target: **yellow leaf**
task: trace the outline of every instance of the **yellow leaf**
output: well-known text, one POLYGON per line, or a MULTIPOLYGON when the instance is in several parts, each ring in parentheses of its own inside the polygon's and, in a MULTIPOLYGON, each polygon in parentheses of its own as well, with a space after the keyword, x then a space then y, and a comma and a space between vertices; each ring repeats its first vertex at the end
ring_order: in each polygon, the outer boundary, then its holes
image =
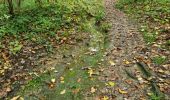
POLYGON ((54 82, 56 81, 54 77, 52 80, 51 78, 51 82, 54 83, 56 83, 54 82))
POLYGON ((105 96, 101 99, 104 100, 109 100, 109 97, 105 96))
POLYGON ((130 64, 130 62, 126 60, 124 60, 125 65, 126 64, 130 64))
POLYGON ((91 87, 91 91, 89 92, 94 93, 95 93, 96 89, 93 87, 91 87))
POLYGON ((60 80, 63 81, 64 79, 64 77, 60 77, 60 80))
POLYGON ((20 96, 16 96, 11 99, 12 100, 18 100, 20 96))
POLYGON ((127 92, 123 90, 119 89, 118 88, 119 93, 123 94, 127 94, 127 92))
POLYGON ((88 71, 90 77, 91 77, 93 73, 93 69, 90 68, 88 71))
POLYGON ((164 70, 161 69, 157 71, 160 73, 164 73, 164 70))
POLYGON ((150 96, 153 94, 151 93, 146 93, 150 96))
POLYGON ((60 83, 64 83, 64 77, 60 77, 60 83))
POLYGON ((113 61, 109 61, 109 63, 113 66, 115 66, 115 63, 113 61))
POLYGON ((64 90, 59 93, 61 94, 65 94, 66 92, 65 88, 64 90))
POLYGON ((108 85, 112 86, 111 87, 115 86, 115 83, 110 81, 109 83, 108 81, 108 85))
POLYGON ((19 100, 24 100, 24 98, 22 97, 20 97, 19 100))
POLYGON ((64 81, 60 81, 60 83, 64 83, 64 81))

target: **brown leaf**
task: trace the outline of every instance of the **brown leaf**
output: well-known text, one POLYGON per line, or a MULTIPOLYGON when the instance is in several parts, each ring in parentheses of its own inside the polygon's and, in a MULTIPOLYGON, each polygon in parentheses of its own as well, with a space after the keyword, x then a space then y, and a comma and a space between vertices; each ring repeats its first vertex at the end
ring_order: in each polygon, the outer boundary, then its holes
POLYGON ((11 90, 10 86, 9 88, 8 86, 6 89, 7 92, 10 92, 11 90))
POLYGON ((8 58, 5 53, 2 52, 2 56, 5 61, 8 61, 8 58))
POLYGON ((81 78, 80 77, 77 81, 79 84, 81 82, 81 78))
POLYGON ((80 88, 76 89, 75 88, 72 92, 74 93, 72 94, 77 94, 80 90, 80 88))

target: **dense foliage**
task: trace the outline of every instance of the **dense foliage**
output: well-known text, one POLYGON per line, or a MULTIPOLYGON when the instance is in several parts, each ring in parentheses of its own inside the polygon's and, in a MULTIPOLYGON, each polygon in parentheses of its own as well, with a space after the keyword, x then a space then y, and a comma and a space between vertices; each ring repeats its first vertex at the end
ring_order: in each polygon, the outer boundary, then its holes
POLYGON ((7 13, 6 6, 1 8, 5 11, 0 13, 1 17, 0 18, 0 26, 1 24, 0 31, 1 47, 4 47, 3 43, 4 44, 9 44, 3 42, 16 42, 14 41, 2 41, 4 40, 8 38, 8 39, 20 41, 25 40, 29 40, 34 41, 37 43, 42 43, 52 40, 58 41, 60 38, 57 33, 62 33, 60 34, 64 36, 68 35, 75 30, 79 31, 83 30, 82 22, 83 23, 91 17, 95 18, 96 22, 102 19, 104 15, 104 12, 101 4, 101 0, 100 2, 96 0, 91 1, 87 0, 78 0, 80 1, 72 0, 63 1, 59 0, 55 2, 57 3, 52 4, 47 2, 43 2, 41 7, 34 5, 34 0, 26 0, 22 3, 22 7, 20 11, 16 10, 15 15, 11 15, 7 13))
MULTIPOLYGON (((10 93, 12 93, 11 91, 17 90, 14 85, 19 84, 21 78, 27 81, 31 80, 25 78, 29 76, 33 69, 36 69, 36 64, 32 64, 36 61, 41 59, 38 57, 44 58, 40 55, 46 55, 49 53, 53 53, 55 47, 60 51, 65 52, 65 48, 69 48, 74 44, 78 45, 79 42, 83 40, 84 41, 81 37, 85 37, 89 39, 88 47, 83 47, 87 49, 92 46, 96 46, 97 48, 98 43, 95 43, 96 41, 101 43, 103 33, 107 30, 108 26, 104 21, 105 13, 103 4, 102 0, 6 0, 0 0, 0 51, 0 83, 1 81, 0 88, 0 99, 9 96, 10 93), (9 10, 11 10, 10 5, 12 5, 13 12, 9 10), (19 75, 17 79, 12 79, 17 76, 15 75, 19 75), (68 47, 62 46, 68 44, 70 45, 68 47), (9 91, 6 90, 8 87, 9 91)), ((89 74, 81 70, 77 69, 75 71, 75 75, 72 75, 72 78, 77 78, 77 76, 89 74)), ((85 84, 89 84, 86 86, 90 86, 90 81, 89 83, 82 83, 82 87, 85 84)), ((36 83, 37 84, 44 84, 42 82, 36 83)), ((66 58, 65 54, 63 54, 63 57, 66 58)), ((50 76, 49 77, 47 73, 48 79, 52 76, 50 76)), ((97 63, 96 57, 95 62, 97 63)), ((64 70, 63 66, 61 69, 64 70)), ((57 87, 57 92, 59 91, 57 87)), ((37 70, 40 71, 40 69, 37 70)))

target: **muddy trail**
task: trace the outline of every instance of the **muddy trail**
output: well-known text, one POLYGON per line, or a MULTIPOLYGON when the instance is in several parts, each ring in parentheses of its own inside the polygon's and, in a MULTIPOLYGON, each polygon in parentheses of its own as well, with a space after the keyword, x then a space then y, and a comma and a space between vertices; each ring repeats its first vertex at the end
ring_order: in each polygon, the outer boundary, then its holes
POLYGON ((142 47, 144 42, 143 43, 142 37, 138 31, 136 26, 135 25, 132 21, 130 22, 126 15, 122 12, 115 8, 114 5, 116 2, 116 0, 105 0, 106 11, 107 13, 107 18, 108 22, 112 23, 112 27, 109 35, 110 45, 106 59, 108 62, 108 66, 103 73, 104 73, 104 75, 101 79, 107 82, 107 81, 111 81, 115 82, 116 86, 112 88, 107 87, 103 90, 104 94, 108 94, 109 98, 117 100, 121 100, 125 99, 132 100, 138 99, 144 97, 145 94, 143 89, 141 89, 145 87, 140 87, 139 83, 128 76, 127 73, 136 74, 137 74, 138 67, 136 65, 137 60, 133 59, 137 56, 141 54, 140 53, 138 49, 142 47))
POLYGON ((121 11, 117 9, 116 10, 115 3, 116 5, 116 0, 105 0, 105 4, 107 16, 107 21, 111 23, 112 23, 112 27, 109 33, 109 48, 107 52, 107 55, 105 59, 108 63, 104 66, 108 66, 104 69, 103 73, 103 77, 100 77, 100 80, 102 80, 106 83, 113 82, 116 83, 111 87, 107 86, 103 89, 101 91, 103 95, 107 95, 107 97, 111 100, 144 100, 149 99, 148 94, 153 92, 159 95, 159 96, 162 95, 158 87, 155 83, 155 79, 153 77, 157 76, 149 69, 149 67, 145 64, 145 60, 149 58, 146 52, 146 46, 141 34, 138 30, 138 24, 128 17, 121 11))

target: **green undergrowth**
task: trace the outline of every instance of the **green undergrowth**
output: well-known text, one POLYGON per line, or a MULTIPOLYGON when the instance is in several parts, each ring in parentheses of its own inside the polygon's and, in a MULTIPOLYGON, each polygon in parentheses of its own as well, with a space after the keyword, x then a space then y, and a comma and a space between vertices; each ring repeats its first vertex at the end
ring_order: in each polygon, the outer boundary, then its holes
MULTIPOLYGON (((143 33, 144 39, 147 42, 145 43, 151 44, 156 41, 157 41, 158 36, 163 35, 167 35, 169 31, 168 30, 170 19, 170 10, 169 5, 170 7, 170 1, 168 0, 121 0, 117 3, 116 7, 122 10, 126 13, 130 15, 134 15, 132 16, 139 21, 139 22, 143 24, 141 28, 141 32, 143 33)), ((167 41, 166 39, 165 41, 167 41)))
MULTIPOLYGON (((104 54, 104 51, 107 46, 105 46, 106 42, 105 36, 107 32, 110 25, 104 21, 105 14, 105 10, 103 4, 103 0, 57 0, 56 4, 48 4, 44 3, 42 7, 37 7, 33 4, 32 6, 31 4, 33 0, 30 0, 30 4, 25 0, 22 6, 20 11, 15 11, 15 15, 11 16, 6 13, 7 12, 3 6, 0 7, 2 9, 4 9, 4 11, 0 13, 0 51, 6 50, 10 55, 19 55, 24 48, 31 44, 38 47, 42 46, 47 49, 48 52, 53 52, 55 46, 61 46, 57 49, 64 52, 62 47, 66 44, 60 45, 66 39, 70 39, 71 36, 76 36, 76 38, 81 35, 88 34, 89 41, 86 45, 82 45, 77 52, 78 54, 72 61, 69 65, 65 66, 63 64, 54 66, 58 72, 48 71, 39 75, 35 74, 31 80, 25 85, 16 93, 10 95, 9 98, 19 95, 24 98, 30 100, 46 99, 51 100, 81 100, 88 96, 92 97, 96 94, 90 92, 92 87, 98 89, 101 84, 97 79, 96 76, 91 76, 90 73, 91 70, 96 70, 104 54), (55 84, 50 82, 52 78, 56 80, 55 84), (65 82, 61 82, 61 77, 65 78, 62 80, 65 82), (85 53, 92 52, 92 55, 85 53), (88 67, 87 69, 83 69, 83 67, 88 67)), ((69 53, 72 50, 67 49, 69 53)), ((74 46, 77 48, 76 46, 78 43, 74 46)))
MULTIPOLYGON (((71 68, 63 71, 61 77, 56 75, 56 73, 54 72, 49 72, 37 77, 29 82, 28 83, 18 94, 26 99, 33 99, 45 98, 49 100, 62 100, 80 100, 84 99, 88 96, 91 97, 95 96, 95 94, 90 92, 91 91, 91 87, 93 87, 96 89, 97 89, 102 85, 95 77, 95 76, 90 77, 88 71, 90 69, 83 69, 84 65, 88 67, 89 62, 90 64, 89 68, 92 68, 94 71, 96 67, 97 69, 97 64, 102 56, 101 54, 95 55, 94 56, 87 56, 82 54, 80 58, 78 58, 72 63, 68 67, 71 68), (50 89, 49 86, 48 81, 49 83, 51 78, 52 80, 54 77, 57 81, 58 82, 54 84, 56 85, 50 89), (63 84, 60 80, 60 78, 62 77, 64 78, 63 80, 63 84), (65 90, 65 93, 63 94, 60 93, 64 90, 65 90), (91 65, 92 62, 95 65, 91 65), (89 95, 86 94, 89 93, 89 95), (89 57, 90 57, 90 61, 89 58, 89 57)), ((59 69, 62 68, 59 66, 55 66, 59 69)))
MULTIPOLYGON (((47 72, 35 78, 27 83, 17 94, 26 99, 34 99, 45 98, 49 100, 82 100, 86 98, 91 98, 95 96, 98 92, 96 91, 101 88, 104 85, 96 78, 99 74, 98 69, 101 63, 101 59, 103 59, 103 56, 106 48, 104 39, 105 41, 106 31, 110 26, 105 23, 105 27, 101 26, 96 26, 95 19, 90 20, 83 23, 83 28, 84 32, 88 32, 90 36, 89 40, 86 44, 82 44, 78 51, 75 51, 78 55, 72 60, 70 64, 64 67, 63 65, 56 65, 54 69, 58 71, 58 74, 54 71, 47 72), (51 80, 51 79, 55 79, 56 81, 55 86, 50 89, 49 85, 51 80), (91 89, 93 86, 96 90, 94 94, 93 92, 92 94, 91 89), (60 92, 62 92, 65 91, 64 95, 60 92), (63 77, 63 79, 61 82, 61 77, 63 77), (91 75, 91 73, 95 74, 96 75, 91 75), (88 53, 93 53, 91 54, 86 54, 88 53)), ((72 52, 68 49, 67 48, 65 52, 72 52)), ((62 52, 62 50, 64 48, 60 48, 62 52)))
POLYGON ((152 58, 153 62, 158 65, 160 65, 166 62, 167 60, 168 59, 164 56, 156 56, 152 58))
MULTIPOLYGON (((103 57, 105 49, 104 50, 105 45, 106 44, 100 40, 104 40, 105 36, 106 35, 99 32, 101 31, 96 31, 97 28, 93 26, 95 24, 85 23, 85 27, 89 29, 85 31, 88 32, 93 32, 89 35, 91 35, 90 41, 88 41, 88 45, 81 45, 81 47, 79 47, 79 51, 76 51, 77 53, 78 54, 70 64, 66 66, 58 65, 55 66, 55 70, 59 71, 57 73, 54 71, 47 72, 43 74, 38 77, 36 77, 32 80, 27 83, 17 94, 26 99, 35 99, 44 98, 50 100, 82 100, 88 97, 90 98, 95 96, 97 94, 97 90, 104 85, 96 78, 99 74, 98 70, 99 66, 99 62, 100 64, 103 57), (55 79, 57 83, 54 83, 54 88, 49 86, 51 79, 55 79), (92 48, 95 49, 94 54, 87 54, 92 48), (94 94, 93 92, 92 94, 91 89, 93 86, 96 90, 97 89, 94 94), (95 74, 96 75, 91 75, 91 73, 95 74), (65 91, 64 92, 64 93, 61 92, 65 91), (62 76, 62 81, 61 79, 62 76)), ((66 52, 70 52, 68 48, 66 52)), ((95 21, 90 21, 93 22, 95 21)))
MULTIPOLYGON (((1 14, 0 19, 0 33, 1 47, 7 48, 11 41, 12 42, 19 41, 18 45, 22 45, 23 41, 27 41, 32 42, 38 44, 43 44, 47 42, 51 43, 51 41, 55 42, 55 43, 59 42, 62 38, 63 37, 67 37, 69 36, 76 31, 76 32, 80 32, 83 31, 83 23, 92 18, 97 22, 102 20, 105 14, 104 9, 102 5, 102 0, 99 1, 95 0, 91 1, 87 0, 82 0, 78 1, 74 0, 68 0, 66 1, 58 0, 56 4, 45 4, 40 8, 33 5, 32 4, 33 8, 29 8, 28 2, 25 1, 25 11, 24 8, 19 12, 16 11, 16 13, 13 17, 9 15, 6 13, 0 13, 1 14)), ((18 51, 20 50, 19 48, 18 51)))
MULTIPOLYGON (((21 10, 20 11, 16 10, 14 16, 7 14, 6 6, 2 5, 1 3, 0 8, 1 10, 2 8, 2 12, 0 12, 0 50, 1 52, 5 51, 5 55, 9 55, 9 59, 12 55, 14 57, 20 55, 18 54, 22 53, 22 50, 28 46, 32 48, 36 46, 37 48, 42 47, 48 52, 53 52, 53 48, 66 42, 66 40, 68 44, 70 40, 72 35, 79 34, 84 34, 88 31, 90 33, 97 33, 92 35, 101 36, 101 32, 105 31, 107 25, 103 26, 102 27, 102 23, 104 23, 104 19, 105 13, 102 0, 91 0, 93 1, 86 0, 64 0, 66 1, 61 0, 57 0, 55 4, 49 4, 44 2, 47 0, 44 0, 43 6, 39 7, 34 4, 34 0, 25 0, 22 4, 21 10), (96 27, 100 27, 100 29, 98 28, 96 27)), ((3 58, 0 57, 0 61, 5 62, 3 58)), ((1 71, 0 72, 5 72, 3 71, 5 70, 1 71)), ((4 73, 0 73, 0 75, 2 74, 4 73)))

